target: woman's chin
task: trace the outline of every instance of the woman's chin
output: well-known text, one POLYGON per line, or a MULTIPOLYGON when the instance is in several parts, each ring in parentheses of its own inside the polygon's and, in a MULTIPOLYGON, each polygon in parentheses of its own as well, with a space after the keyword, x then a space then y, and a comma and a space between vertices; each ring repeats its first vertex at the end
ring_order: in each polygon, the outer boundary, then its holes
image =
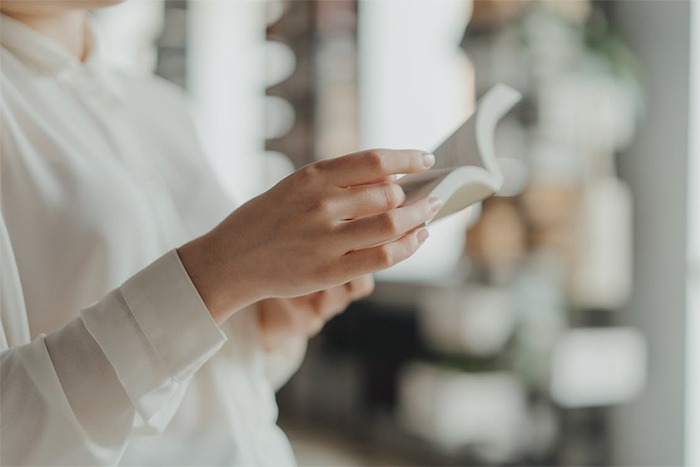
POLYGON ((53 14, 75 10, 86 10, 97 9, 115 5, 123 2, 126 0, 54 0, 50 1, 42 0, 3 0, 0 5, 0 11, 9 14, 46 15, 53 14))

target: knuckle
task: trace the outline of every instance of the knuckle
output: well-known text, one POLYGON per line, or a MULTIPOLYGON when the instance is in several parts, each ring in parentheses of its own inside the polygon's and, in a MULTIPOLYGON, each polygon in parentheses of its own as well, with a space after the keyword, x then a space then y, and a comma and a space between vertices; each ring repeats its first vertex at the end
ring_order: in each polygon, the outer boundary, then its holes
POLYGON ((378 247, 376 253, 376 259, 378 267, 387 268, 394 264, 394 255, 392 249, 390 249, 388 245, 383 245, 378 247))
POLYGON ((400 227, 398 222, 395 216, 391 212, 387 212, 379 215, 379 223, 381 232, 390 235, 395 235, 400 233, 400 227))
POLYGON ((323 198, 316 200, 313 209, 314 212, 321 217, 326 218, 331 217, 334 209, 333 204, 334 204, 332 200, 327 198, 323 198))
POLYGON ((405 245, 404 250, 402 255, 404 259, 408 258, 416 252, 420 248, 421 244, 418 240, 418 237, 415 235, 409 235, 410 240, 405 245))
POLYGON ((391 183, 383 184, 382 192, 386 206, 393 208, 398 206, 402 201, 403 196, 403 192, 399 186, 391 183))
POLYGON ((352 281, 352 286, 351 295, 354 300, 360 299, 369 296, 374 290, 374 279, 372 275, 367 275, 352 281))
POLYGON ((369 167, 374 171, 379 172, 383 172, 385 168, 385 162, 380 152, 376 150, 370 150, 365 153, 366 162, 369 167))
POLYGON ((304 185, 308 184, 318 179, 321 171, 321 167, 317 164, 310 164, 298 170, 297 173, 299 182, 304 185))

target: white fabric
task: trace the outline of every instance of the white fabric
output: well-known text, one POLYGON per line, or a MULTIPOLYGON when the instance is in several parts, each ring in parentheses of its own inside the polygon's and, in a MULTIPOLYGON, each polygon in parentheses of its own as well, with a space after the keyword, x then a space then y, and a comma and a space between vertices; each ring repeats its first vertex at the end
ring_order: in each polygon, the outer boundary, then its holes
POLYGON ((155 77, 129 78, 107 70, 99 63, 98 42, 91 31, 90 58, 83 64, 51 40, 9 17, 0 17, 2 48, 0 58, 0 155, 2 216, 0 220, 0 344, 1 464, 66 465, 281 465, 294 463, 289 443, 276 425, 275 385, 287 378, 300 362, 304 350, 273 356, 262 351, 253 309, 240 311, 220 329, 213 322, 173 249, 212 227, 234 208, 201 157, 182 92, 155 77), (266 375, 272 363, 276 381, 266 375))

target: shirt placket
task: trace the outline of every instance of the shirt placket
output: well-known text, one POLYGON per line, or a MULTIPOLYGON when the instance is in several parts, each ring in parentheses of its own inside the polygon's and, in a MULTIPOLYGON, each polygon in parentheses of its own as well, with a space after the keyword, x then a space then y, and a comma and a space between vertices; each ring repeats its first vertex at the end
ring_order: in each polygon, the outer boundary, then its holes
POLYGON ((100 125, 114 150, 116 156, 130 175, 136 179, 143 192, 143 198, 157 222, 159 234, 169 249, 188 241, 186 227, 176 207, 166 182, 156 169, 153 163, 149 161, 141 137, 129 117, 126 108, 117 95, 109 89, 107 84, 101 82, 89 69, 84 68, 75 84, 80 88, 80 94, 87 97, 86 104, 95 114, 100 125))

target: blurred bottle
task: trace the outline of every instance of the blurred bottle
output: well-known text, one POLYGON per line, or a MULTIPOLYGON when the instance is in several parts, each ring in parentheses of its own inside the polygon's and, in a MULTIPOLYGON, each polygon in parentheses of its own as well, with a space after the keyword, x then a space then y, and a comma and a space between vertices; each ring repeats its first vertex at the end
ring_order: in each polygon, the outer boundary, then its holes
POLYGON ((617 310, 624 306, 629 298, 632 282, 632 199, 629 187, 615 176, 611 155, 600 155, 592 159, 592 167, 583 187, 578 223, 575 253, 570 285, 570 293, 573 301, 579 308, 592 309, 617 310))

